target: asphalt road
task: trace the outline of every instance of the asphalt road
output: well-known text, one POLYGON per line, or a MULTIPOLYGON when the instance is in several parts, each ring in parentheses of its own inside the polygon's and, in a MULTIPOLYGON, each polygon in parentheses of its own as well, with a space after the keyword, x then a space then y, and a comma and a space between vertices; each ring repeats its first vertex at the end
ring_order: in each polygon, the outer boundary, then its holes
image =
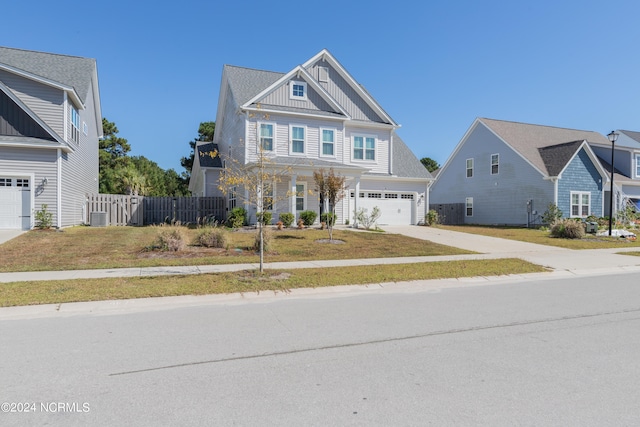
POLYGON ((471 285, 455 288, 405 289, 375 293, 263 298, 242 302, 223 300, 199 306, 15 319, 0 320, 0 426, 44 425, 59 426, 88 425, 238 425, 247 426, 366 425, 609 426, 640 425, 640 292, 637 275, 625 275, 471 285))

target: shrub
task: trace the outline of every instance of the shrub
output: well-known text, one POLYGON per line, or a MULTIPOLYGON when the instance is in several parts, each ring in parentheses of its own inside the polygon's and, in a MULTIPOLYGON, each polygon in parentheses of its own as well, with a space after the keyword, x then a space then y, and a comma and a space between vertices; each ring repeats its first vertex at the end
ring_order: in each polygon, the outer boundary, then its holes
MULTIPOLYGON (((263 248, 264 252, 268 252, 271 248, 272 238, 272 232, 270 228, 264 228, 262 230, 263 248)), ((255 235, 253 248, 256 252, 260 250, 260 231, 258 230, 255 235)))
POLYGON ((284 227, 290 227, 293 223, 295 219, 295 215, 291 213, 283 213, 279 214, 279 220, 283 223, 284 227))
POLYGON ((47 210, 48 205, 43 203, 41 210, 35 211, 35 226, 40 229, 50 229, 53 223, 52 218, 53 218, 53 214, 47 210))
POLYGON ((321 215, 321 222, 325 223, 327 226, 331 226, 335 225, 336 216, 334 213, 330 212, 326 212, 321 215))
POLYGON ((439 222, 439 218, 438 213, 436 210, 430 209, 425 216, 425 224, 429 226, 437 225, 439 222))
POLYGON ((236 229, 241 227, 247 224, 247 213, 245 209, 241 207, 234 207, 231 211, 228 217, 227 222, 227 226, 236 229))
POLYGON ((157 245, 161 250, 168 251, 180 251, 184 249, 186 245, 185 241, 184 232, 183 228, 177 227, 165 227, 160 233, 157 241, 157 245))
POLYGON ((557 221, 561 219, 564 213, 554 204, 550 203, 546 211, 542 215, 542 219, 543 223, 549 225, 553 225, 557 221))
POLYGON ((355 223, 360 224, 368 231, 377 221, 381 215, 380 207, 374 206, 370 215, 368 214, 366 209, 362 208, 354 213, 355 223))
POLYGON ((305 226, 312 226, 315 221, 317 217, 317 213, 314 211, 309 210, 305 211, 302 211, 299 215, 303 222, 305 226))
POLYGON ((271 223, 272 219, 272 212, 264 211, 266 212, 260 212, 256 214, 258 223, 259 222, 261 222, 265 225, 269 225, 271 223))
POLYGON ((226 230, 219 228, 213 228, 209 227, 201 230, 198 234, 196 238, 195 244, 206 247, 221 248, 226 248, 228 245, 228 234, 226 230))
POLYGON ((580 222, 570 219, 562 219, 560 220, 556 220, 551 227, 550 232, 551 232, 551 236, 559 238, 578 239, 583 238, 585 234, 584 224, 580 222))

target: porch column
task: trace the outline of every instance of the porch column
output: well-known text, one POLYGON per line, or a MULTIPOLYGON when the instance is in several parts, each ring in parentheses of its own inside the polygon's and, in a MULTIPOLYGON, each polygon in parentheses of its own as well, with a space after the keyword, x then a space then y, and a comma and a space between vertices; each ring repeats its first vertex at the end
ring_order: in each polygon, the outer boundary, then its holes
POLYGON ((291 193, 290 200, 289 204, 290 212, 293 213, 295 219, 297 220, 296 215, 296 199, 297 195, 296 191, 297 179, 297 175, 292 173, 291 178, 291 193))
MULTIPOLYGON (((360 186, 360 178, 359 176, 355 178, 355 185, 354 204, 354 212, 358 211, 360 186)), ((354 214, 354 227, 357 228, 358 226, 357 220, 354 214)))

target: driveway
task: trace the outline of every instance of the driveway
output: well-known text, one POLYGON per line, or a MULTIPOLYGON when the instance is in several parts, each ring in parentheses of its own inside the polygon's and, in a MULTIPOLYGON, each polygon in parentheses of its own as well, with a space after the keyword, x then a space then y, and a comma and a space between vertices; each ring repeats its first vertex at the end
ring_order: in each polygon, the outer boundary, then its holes
POLYGON ((25 232, 25 231, 21 230, 7 229, 0 229, 0 244, 2 244, 16 237, 25 232))
MULTIPOLYGON (((612 272, 621 272, 627 267, 640 267, 640 257, 615 254, 625 249, 574 250, 550 246, 460 232, 431 227, 417 226, 384 226, 385 232, 401 234, 411 237, 482 253, 518 258, 556 270, 579 271, 586 273, 598 271, 606 269, 612 272)), ((638 248, 629 248, 634 251, 638 248)))

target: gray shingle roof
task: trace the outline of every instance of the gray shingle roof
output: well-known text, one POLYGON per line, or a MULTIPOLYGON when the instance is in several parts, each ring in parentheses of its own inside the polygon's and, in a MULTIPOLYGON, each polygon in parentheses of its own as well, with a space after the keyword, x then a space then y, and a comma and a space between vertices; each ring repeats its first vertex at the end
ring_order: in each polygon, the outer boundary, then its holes
POLYGON ((538 149, 541 157, 546 167, 549 176, 558 176, 583 142, 584 141, 575 141, 547 147, 542 147, 538 149))
POLYGON ((224 65, 224 71, 228 78, 230 88, 238 105, 242 105, 284 76, 284 73, 259 70, 229 65, 224 65))
POLYGON ((0 47, 0 63, 5 64, 9 66, 46 79, 74 88, 80 99, 84 103, 88 93, 93 73, 96 68, 96 63, 95 59, 32 51, 4 47, 0 47))
MULTIPOLYGON (((516 151, 549 176, 556 176, 551 173, 557 168, 555 160, 550 162, 549 153, 555 151, 539 150, 576 141, 586 141, 590 143, 605 144, 611 145, 607 138, 598 132, 561 128, 546 126, 482 118, 478 119, 500 137, 516 151), (546 163, 543 157, 543 152, 546 157, 546 163), (548 163, 552 170, 548 169, 548 163)), ((564 153, 562 146, 555 153, 564 153)))
POLYGON ((416 178, 434 178, 399 136, 394 133, 393 144, 393 173, 399 177, 416 178))

